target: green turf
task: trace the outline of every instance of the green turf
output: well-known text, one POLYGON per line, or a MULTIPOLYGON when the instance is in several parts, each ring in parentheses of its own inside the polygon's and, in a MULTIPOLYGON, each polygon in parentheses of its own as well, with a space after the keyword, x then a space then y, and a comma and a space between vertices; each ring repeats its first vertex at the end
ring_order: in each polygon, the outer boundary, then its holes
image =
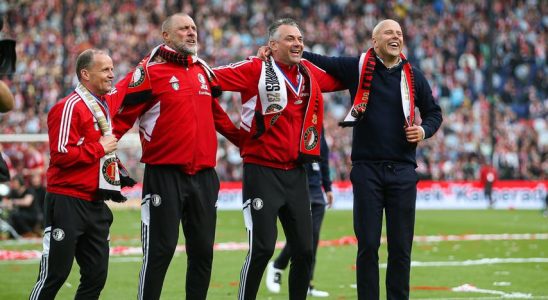
MULTIPOLYGON (((456 293, 444 289, 469 283, 483 289, 510 292, 529 293, 536 298, 548 297, 548 263, 514 263, 468 266, 413 267, 411 276, 412 299, 430 299, 498 297, 494 294, 466 293, 456 293)), ((548 220, 537 211, 501 211, 497 210, 465 211, 436 211, 417 211, 416 236, 441 235, 520 233, 548 233, 548 220)), ((426 262, 440 262, 474 260, 485 258, 548 258, 548 240, 523 240, 513 241, 415 242, 413 252, 413 261, 426 262)), ((356 253, 356 245, 319 248, 318 253, 315 280, 317 287, 331 292, 329 299, 356 299, 354 261, 356 253)), ((236 299, 240 269, 247 251, 216 251, 214 259, 213 272, 208 299, 236 299)), ((100 299, 135 299, 141 257, 111 257, 108 280, 100 299)), ((38 272, 38 261, 24 263, 14 262, 0 262, 0 299, 27 299, 38 272)), ((112 229, 112 245, 140 246, 139 210, 114 211, 115 219, 112 229)), ((219 211, 216 242, 247 242, 241 211, 219 211)), ((184 299, 186 257, 185 253, 176 253, 165 280, 162 299, 184 299)), ((353 235, 351 211, 327 211, 321 235, 322 240, 332 240, 353 235)), ((79 280, 78 267, 75 263, 70 277, 59 293, 57 299, 73 299, 79 280)), ((263 282, 257 299, 288 299, 287 285, 283 286, 282 293, 275 295, 268 293, 263 282)), ((11 246, 6 242, 0 242, 0 249, 40 249, 40 243, 11 246)), ((380 251, 380 262, 386 264, 386 245, 382 244, 380 251)), ((385 269, 381 267, 381 293, 384 300, 384 279, 385 269)), ((287 271, 283 279, 287 284, 287 271)), ((279 240, 284 240, 281 230, 279 240)))

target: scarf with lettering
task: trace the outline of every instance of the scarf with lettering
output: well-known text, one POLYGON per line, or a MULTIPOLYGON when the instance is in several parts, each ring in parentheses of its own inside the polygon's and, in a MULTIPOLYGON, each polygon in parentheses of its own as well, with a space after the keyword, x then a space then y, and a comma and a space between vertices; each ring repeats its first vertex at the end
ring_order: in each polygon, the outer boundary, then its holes
MULTIPOLYGON (((366 52, 361 55, 359 63, 359 82, 357 91, 353 102, 353 106, 342 122, 338 124, 343 127, 354 127, 362 119, 366 110, 371 90, 371 84, 376 63, 376 55, 372 47, 366 52)), ((405 56, 401 52, 400 56, 403 65, 401 75, 400 90, 401 88, 402 105, 407 127, 414 125, 415 98, 414 77, 411 65, 407 60, 405 56)))
MULTIPOLYGON (((127 200, 127 198, 121 194, 121 186, 133 186, 136 182, 130 178, 126 169, 121 164, 114 151, 102 157, 99 164, 99 183, 98 192, 100 200, 111 200, 117 202, 123 202, 127 200), (122 183, 121 182, 121 177, 125 178, 122 183)), ((100 102, 95 96, 91 94, 87 88, 80 83, 77 84, 76 91, 82 99, 95 118, 101 131, 103 136, 112 135, 112 129, 110 119, 108 115, 108 106, 100 102), (107 114, 106 116, 100 106, 103 106, 107 114)))
MULTIPOLYGON (((280 68, 276 64, 273 58, 269 57, 267 61, 262 61, 262 68, 258 87, 261 109, 255 108, 256 131, 253 137, 258 138, 273 126, 276 121, 286 108, 288 99, 287 94, 286 84, 293 85, 288 80, 280 68)), ((309 79, 310 85, 310 94, 303 123, 299 146, 299 162, 303 162, 318 161, 320 157, 320 140, 323 118, 323 99, 320 88, 309 69, 301 62, 298 66, 309 79)), ((302 84, 298 84, 297 91, 293 91, 299 98, 302 84)))

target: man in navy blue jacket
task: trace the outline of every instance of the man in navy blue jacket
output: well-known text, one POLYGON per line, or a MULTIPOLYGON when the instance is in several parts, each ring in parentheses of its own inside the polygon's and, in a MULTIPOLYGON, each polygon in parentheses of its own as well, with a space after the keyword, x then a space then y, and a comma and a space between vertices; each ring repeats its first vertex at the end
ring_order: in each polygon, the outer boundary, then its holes
POLYGON ((353 166, 350 176, 353 185, 354 201, 354 229, 358 240, 357 271, 358 299, 379 299, 379 280, 378 249, 380 245, 383 214, 385 210, 388 247, 388 263, 386 279, 387 299, 408 299, 412 242, 414 233, 415 209, 418 176, 415 171, 416 165, 416 147, 419 142, 432 136, 438 129, 442 122, 441 109, 434 99, 429 85, 423 74, 409 63, 402 53, 404 44, 402 28, 395 20, 382 20, 373 30, 372 39, 373 47, 359 57, 327 57, 305 52, 303 56, 342 82, 349 90, 354 103, 351 111, 342 124, 353 126, 353 140, 351 157, 353 166), (420 125, 414 123, 415 106, 419 109, 422 121, 420 125))

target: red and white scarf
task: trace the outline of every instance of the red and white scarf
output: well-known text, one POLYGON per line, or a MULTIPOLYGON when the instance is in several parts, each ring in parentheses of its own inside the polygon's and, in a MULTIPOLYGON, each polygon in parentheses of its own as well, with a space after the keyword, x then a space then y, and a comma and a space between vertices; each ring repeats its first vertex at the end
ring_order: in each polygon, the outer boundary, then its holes
MULTIPOLYGON (((272 56, 266 61, 262 61, 262 68, 258 88, 261 107, 260 111, 256 106, 255 115, 257 127, 253 138, 258 138, 271 127, 281 115, 286 107, 288 102, 286 84, 287 78, 276 64, 272 56)), ((305 162, 319 160, 320 154, 320 140, 323 118, 323 99, 320 88, 309 69, 303 64, 299 64, 299 68, 309 77, 310 85, 310 94, 303 123, 301 136, 299 144, 299 162, 305 162)), ((295 93, 299 94, 301 85, 299 84, 295 93)), ((289 81, 287 84, 292 85, 289 81)))
MULTIPOLYGON (((114 151, 102 157, 99 164, 99 185, 98 189, 101 200, 112 200, 118 202, 123 202, 128 199, 121 194, 120 172, 118 159, 114 151)), ((80 83, 79 82, 75 90, 82 99, 95 118, 101 131, 103 136, 112 135, 112 129, 110 119, 108 116, 108 106, 100 102, 96 97, 91 94, 87 88, 80 83), (107 112, 106 116, 100 106, 101 104, 107 112)))
MULTIPOLYGON (((367 107, 371 90, 371 86, 376 62, 376 55, 372 47, 366 53, 362 53, 359 63, 359 79, 358 88, 354 99, 353 106, 342 122, 338 124, 343 127, 351 127, 356 125, 363 117, 367 107)), ((407 127, 414 125, 415 97, 414 78, 411 65, 407 60, 405 56, 401 52, 400 57, 403 64, 401 75, 401 80, 400 85, 402 101, 402 106, 407 127)))

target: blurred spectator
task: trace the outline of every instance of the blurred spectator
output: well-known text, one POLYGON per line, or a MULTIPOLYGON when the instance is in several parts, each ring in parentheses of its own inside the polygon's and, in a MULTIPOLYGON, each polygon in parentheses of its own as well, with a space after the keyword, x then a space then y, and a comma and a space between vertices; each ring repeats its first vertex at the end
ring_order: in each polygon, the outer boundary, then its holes
POLYGON ((34 228, 34 232, 41 232, 44 227, 43 221, 44 215, 44 204, 46 193, 46 189, 45 185, 43 181, 43 174, 32 174, 30 180, 29 191, 31 192, 34 198, 34 204, 37 208, 37 223, 34 228))
POLYGON ((493 186, 497 179, 497 171, 488 160, 482 166, 480 172, 480 181, 483 187, 484 191, 484 195, 488 202, 488 207, 493 209, 495 201, 492 195, 493 186))
POLYGON ((37 225, 39 221, 39 208, 33 194, 26 186, 22 176, 14 176, 10 182, 10 192, 6 198, 2 201, 4 206, 9 210, 9 222, 18 234, 24 237, 29 237, 40 236, 39 231, 35 231, 37 225))
MULTIPOLYGON (((373 25, 385 18, 396 18, 406 30, 407 49, 403 50, 412 63, 422 69, 442 107, 445 122, 438 134, 424 143, 417 156, 421 178, 440 180, 479 180, 478 158, 490 156, 493 151, 493 166, 498 169, 500 179, 548 179, 548 126, 547 122, 548 88, 546 55, 548 6, 542 1, 510 1, 494 0, 490 7, 483 0, 387 1, 381 3, 350 1, 305 0, 272 2, 264 0, 196 1, 70 1, 66 0, 34 1, 8 0, 0 9, 5 9, 6 21, 2 32, 16 40, 17 62, 16 73, 11 80, 4 79, 15 95, 14 110, 6 115, 0 115, 0 133, 47 133, 45 123, 47 112, 59 97, 73 87, 75 80, 73 73, 76 54, 88 46, 110 49, 118 79, 127 73, 152 45, 158 44, 160 21, 173 12, 182 10, 193 15, 203 35, 198 36, 202 45, 199 55, 212 65, 224 65, 254 54, 259 46, 265 44, 266 24, 282 16, 291 16, 298 19, 307 38, 305 42, 313 52, 336 56, 355 56, 360 49, 368 49, 373 25), (495 108, 495 148, 489 138, 489 105, 495 108), (493 71, 493 92, 487 89, 489 66, 493 71)), ((351 165, 349 158, 351 134, 336 125, 351 103, 347 93, 326 96, 326 138, 331 149, 330 158, 334 180, 347 180, 351 165)), ((220 136, 218 162, 220 180, 241 180, 241 165, 236 150, 220 136)), ((234 122, 240 122, 239 94, 224 93, 221 101, 234 122)), ((22 170, 23 157, 28 156, 26 146, 14 143, 3 145, 18 170, 22 170)), ((139 173, 138 155, 131 148, 123 154, 136 163, 129 168, 132 173, 139 173)), ((47 158, 47 147, 38 146, 38 151, 47 158)))

